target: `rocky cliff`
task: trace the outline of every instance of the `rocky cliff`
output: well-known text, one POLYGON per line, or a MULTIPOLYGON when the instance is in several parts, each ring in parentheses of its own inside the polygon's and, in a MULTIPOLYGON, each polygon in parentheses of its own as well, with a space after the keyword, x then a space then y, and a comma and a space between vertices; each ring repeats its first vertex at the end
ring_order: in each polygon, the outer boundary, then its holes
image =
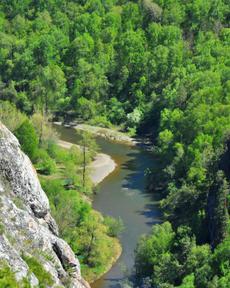
POLYGON ((45 193, 41 187, 35 171, 28 157, 21 151, 19 143, 15 137, 5 126, 0 123, 0 258, 4 265, 9 265, 16 278, 19 282, 26 278, 30 283, 32 287, 38 286, 40 280, 31 266, 31 259, 39 263, 51 280, 46 286, 53 287, 75 287, 82 288, 89 287, 88 283, 84 281, 81 276, 79 262, 71 249, 65 241, 58 237, 58 228, 54 220, 50 214, 49 202, 45 193))

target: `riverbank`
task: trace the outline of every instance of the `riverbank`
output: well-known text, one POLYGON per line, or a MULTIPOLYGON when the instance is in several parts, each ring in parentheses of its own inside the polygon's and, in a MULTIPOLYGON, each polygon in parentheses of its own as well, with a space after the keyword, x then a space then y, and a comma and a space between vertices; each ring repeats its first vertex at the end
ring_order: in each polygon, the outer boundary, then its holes
POLYGON ((100 276, 95 277, 95 275, 92 275, 84 273, 84 271, 82 271, 84 275, 84 276, 87 280, 90 285, 94 284, 97 280, 101 279, 107 272, 109 272, 114 265, 118 260, 120 257, 122 253, 122 247, 119 240, 117 238, 113 238, 113 248, 112 246, 113 255, 110 262, 107 266, 102 272, 101 270, 100 276))
MULTIPOLYGON (((113 172, 116 167, 117 166, 115 162, 109 155, 102 153, 98 153, 95 157, 91 164, 89 165, 90 171, 89 175, 94 185, 96 185, 103 181, 109 174, 113 172)), ((80 147, 81 146, 66 141, 60 140, 58 140, 58 145, 63 148, 68 149, 70 149, 73 145, 78 147, 79 149, 80 147)))
MULTIPOLYGON (((109 155, 102 153, 98 153, 92 162, 89 167, 90 169, 90 173, 89 175, 94 185, 96 185, 103 181, 109 174, 113 172, 116 167, 117 166, 115 162, 109 155)), ((112 249, 111 249, 113 253, 108 264, 99 274, 89 270, 84 271, 84 267, 82 273, 83 271, 84 276, 90 284, 94 283, 96 281, 109 271, 118 260, 120 257, 122 253, 122 247, 119 240, 116 238, 112 238, 112 249)), ((81 148, 80 145, 74 144, 73 143, 61 140, 58 140, 57 144, 61 147, 65 149, 71 149, 72 146, 77 146, 75 147, 81 148)))
POLYGON ((102 137, 108 140, 113 141, 124 144, 132 146, 136 145, 136 140, 122 132, 118 131, 114 129, 98 127, 99 126, 94 126, 86 124, 78 124, 73 127, 77 130, 86 131, 87 131, 95 135, 96 136, 102 137))
POLYGON ((88 125, 90 124, 76 124, 75 122, 71 122, 67 124, 63 124, 62 122, 54 122, 54 124, 59 125, 64 125, 62 126, 74 128, 79 131, 86 131, 91 133, 95 136, 98 136, 110 141, 114 141, 118 143, 125 144, 130 146, 134 146, 139 143, 139 141, 129 136, 123 132, 118 131, 118 129, 103 128, 103 127, 88 125))
MULTIPOLYGON (((145 190, 145 177, 144 172, 147 168, 151 168, 154 164, 154 156, 145 147, 138 145, 131 147, 128 145, 124 145, 115 141, 110 141, 100 137, 94 137, 100 149, 100 151, 111 156, 118 165, 115 171, 99 185, 97 194, 93 198, 92 207, 104 215, 109 215, 117 219, 120 218, 124 221, 125 229, 120 238, 120 242, 122 246, 122 253, 118 261, 113 260, 113 264, 111 269, 108 268, 111 262, 112 256, 116 254, 112 244, 111 248, 113 252, 110 254, 109 261, 105 261, 107 269, 102 268, 96 271, 103 276, 91 284, 91 288, 103 288, 118 287, 121 279, 132 273, 134 262, 134 253, 138 240, 142 234, 146 234, 150 233, 152 226, 160 221, 161 215, 159 211, 158 206, 153 195, 145 190), (125 276, 123 267, 125 267, 125 276), (108 272, 104 271, 108 269, 108 272)), ((69 142, 78 144, 81 139, 80 133, 76 133, 74 128, 55 125, 58 133, 61 139, 69 142)))

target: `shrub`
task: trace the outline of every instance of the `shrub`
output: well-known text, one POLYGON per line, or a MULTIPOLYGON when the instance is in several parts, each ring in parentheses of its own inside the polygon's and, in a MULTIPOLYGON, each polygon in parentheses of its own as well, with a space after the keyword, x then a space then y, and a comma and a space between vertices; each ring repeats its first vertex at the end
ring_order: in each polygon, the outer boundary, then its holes
POLYGON ((39 113, 34 113, 32 117, 31 118, 32 123, 38 136, 39 140, 39 145, 43 147, 43 148, 47 148, 48 147, 50 143, 54 143, 57 141, 58 137, 58 135, 55 129, 54 129, 49 121, 49 117, 47 116, 45 116, 39 113))
POLYGON ((124 229, 124 225, 122 219, 120 217, 117 219, 116 219, 112 217, 108 216, 104 218, 104 224, 108 227, 107 234, 112 237, 117 237, 124 229))
POLYGON ((119 101, 114 97, 110 99, 108 103, 108 109, 107 118, 113 123, 119 125, 125 121, 126 117, 125 111, 123 107, 127 105, 119 101))
POLYGON ((129 127, 128 126, 127 131, 128 135, 131 137, 135 136, 136 134, 136 128, 132 127, 133 128, 129 127))
POLYGON ((137 127, 141 120, 143 115, 141 111, 137 108, 135 108, 132 113, 127 114, 127 126, 133 128, 133 127, 137 127))
POLYGON ((95 117, 91 120, 89 122, 90 125, 96 125, 94 126, 104 127, 108 128, 112 126, 110 121, 105 117, 107 116, 97 116, 95 117))
POLYGON ((19 111, 17 109, 15 105, 7 101, 0 101, 0 122, 1 120, 3 124, 7 126, 7 128, 13 132, 25 121, 26 117, 26 116, 19 111))
POLYGON ((45 175, 49 175, 55 172, 56 170, 56 164, 54 160, 50 158, 50 157, 46 151, 42 149, 39 149, 36 154, 36 159, 37 165, 36 163, 36 168, 39 172, 40 173, 45 175))
POLYGON ((46 144, 48 144, 47 147, 47 151, 49 155, 51 158, 55 158, 57 153, 58 147, 56 143, 52 141, 50 141, 46 144))
POLYGON ((77 102, 77 112, 78 112, 80 117, 85 120, 88 120, 94 117, 96 113, 97 109, 96 104, 94 101, 86 99, 87 98, 81 97, 80 97, 77 102))
POLYGON ((29 119, 26 119, 21 125, 15 132, 15 134, 19 141, 21 145, 22 150, 33 160, 35 156, 36 152, 38 148, 38 138, 34 128, 29 119))

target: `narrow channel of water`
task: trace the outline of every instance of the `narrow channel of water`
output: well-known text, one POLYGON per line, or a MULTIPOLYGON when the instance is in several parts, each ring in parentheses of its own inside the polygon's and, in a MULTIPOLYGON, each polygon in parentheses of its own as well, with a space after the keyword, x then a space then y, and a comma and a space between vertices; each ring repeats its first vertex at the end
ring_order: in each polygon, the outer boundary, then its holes
MULTIPOLYGON (((94 197, 93 208, 104 214, 116 217, 121 217, 124 223, 126 229, 122 234, 120 238, 123 250, 122 254, 120 258, 110 271, 92 285, 92 288, 120 288, 120 281, 132 273, 134 261, 134 251, 138 240, 142 234, 150 233, 152 224, 159 223, 160 213, 154 200, 153 196, 145 191, 145 179, 144 175, 145 169, 154 166, 154 159, 150 153, 135 147, 130 147, 123 144, 114 143, 101 138, 96 138, 97 142, 102 152, 108 154, 114 159, 117 164, 117 168, 102 182, 98 185, 98 194, 94 197)), ((56 126, 62 140, 74 143, 78 143, 79 137, 74 129, 56 126)))

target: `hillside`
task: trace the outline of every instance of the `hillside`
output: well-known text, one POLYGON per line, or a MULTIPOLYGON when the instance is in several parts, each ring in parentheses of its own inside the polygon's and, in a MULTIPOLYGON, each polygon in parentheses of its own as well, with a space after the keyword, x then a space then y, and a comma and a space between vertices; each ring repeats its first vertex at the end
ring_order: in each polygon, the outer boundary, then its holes
MULTIPOLYGON (((41 179, 51 201, 54 214, 63 228, 63 234, 82 262, 83 271, 93 279, 105 270, 104 263, 111 258, 113 244, 104 220, 82 201, 82 195, 92 197, 93 192, 92 183, 81 181, 80 168, 82 159, 79 151, 72 151, 67 155, 56 148, 46 135, 41 139, 44 119, 78 124, 91 130, 111 131, 106 128, 124 132, 130 136, 148 136, 154 158, 154 167, 145 171, 147 191, 156 196, 163 215, 161 225, 154 226, 151 235, 141 237, 135 253, 135 273, 138 286, 168 288, 229 288, 230 278, 230 254, 229 250, 230 232, 229 146, 230 140, 230 9, 229 0, 83 0, 77 1, 59 0, 0 1, 0 100, 0 119, 14 125, 22 145, 33 158, 37 168, 43 173, 41 179), (78 221, 62 221, 66 213, 62 178, 75 188, 71 195, 80 208, 71 210, 78 221), (88 237, 88 231, 96 232, 97 237, 88 237), (82 237, 77 246, 79 232, 82 237), (24 137, 25 129, 30 137, 24 137), (61 176, 59 183, 54 179, 61 176), (73 224, 75 234, 70 228, 73 224)), ((95 152, 93 145, 88 157, 89 163, 95 152)), ((85 137, 85 143, 93 144, 89 138, 85 137)))

